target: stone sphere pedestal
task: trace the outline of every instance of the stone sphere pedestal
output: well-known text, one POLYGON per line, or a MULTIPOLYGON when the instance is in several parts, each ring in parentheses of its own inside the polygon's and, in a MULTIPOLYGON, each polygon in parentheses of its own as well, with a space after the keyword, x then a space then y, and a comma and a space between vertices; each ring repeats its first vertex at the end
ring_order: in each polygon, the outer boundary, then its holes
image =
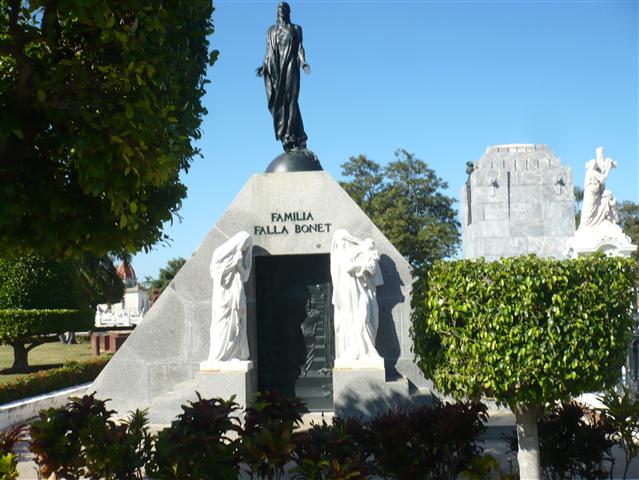
POLYGON ((315 153, 305 148, 304 149, 294 150, 282 153, 271 162, 265 171, 265 173, 278 173, 289 172, 312 171, 321 171, 323 169, 315 153))

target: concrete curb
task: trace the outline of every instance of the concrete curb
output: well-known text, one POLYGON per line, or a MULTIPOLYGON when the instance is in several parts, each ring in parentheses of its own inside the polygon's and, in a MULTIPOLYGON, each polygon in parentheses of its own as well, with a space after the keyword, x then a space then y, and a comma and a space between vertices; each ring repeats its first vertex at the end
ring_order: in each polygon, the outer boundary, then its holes
POLYGON ((0 431, 17 424, 25 422, 38 416, 39 412, 44 409, 51 408, 56 408, 66 405, 70 396, 81 396, 89 390, 91 383, 86 383, 44 394, 0 405, 0 431))

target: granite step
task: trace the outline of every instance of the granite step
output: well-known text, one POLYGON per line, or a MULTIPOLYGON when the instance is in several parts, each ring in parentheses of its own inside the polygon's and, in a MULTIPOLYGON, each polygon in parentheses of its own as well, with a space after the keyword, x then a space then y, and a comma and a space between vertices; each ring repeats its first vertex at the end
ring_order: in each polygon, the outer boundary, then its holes
POLYGON ((190 379, 181 382, 173 386, 171 390, 158 395, 153 399, 149 407, 149 420, 152 425, 168 425, 184 410, 180 407, 190 401, 197 401, 196 390, 198 385, 194 379, 190 379))
MULTIPOLYGON (((182 411, 182 406, 191 401, 197 401, 197 379, 189 379, 176 384, 169 390, 155 397, 149 407, 149 419, 151 424, 158 425, 169 425, 182 411)), ((331 404, 333 386, 330 375, 325 376, 316 371, 311 371, 304 377, 300 377, 296 386, 296 395, 307 400, 312 404, 319 400, 323 405, 324 399, 328 399, 331 404)), ((431 393, 410 392, 408 380, 402 376, 387 377, 381 385, 383 392, 387 398, 403 399, 411 405, 426 405, 432 402, 432 397, 431 393)))

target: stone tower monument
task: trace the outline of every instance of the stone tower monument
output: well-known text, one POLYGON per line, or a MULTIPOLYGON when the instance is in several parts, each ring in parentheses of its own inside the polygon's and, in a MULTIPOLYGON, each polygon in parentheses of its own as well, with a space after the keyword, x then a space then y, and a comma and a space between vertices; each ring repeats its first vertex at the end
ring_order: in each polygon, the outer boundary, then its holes
POLYGON ((575 215, 572 170, 568 167, 561 165, 560 160, 547 145, 524 144, 491 145, 477 162, 468 162, 468 179, 460 191, 461 204, 463 255, 466 259, 483 257, 487 260, 495 260, 501 257, 535 254, 541 257, 563 258, 565 254, 564 247, 567 239, 573 236, 575 229, 575 215))

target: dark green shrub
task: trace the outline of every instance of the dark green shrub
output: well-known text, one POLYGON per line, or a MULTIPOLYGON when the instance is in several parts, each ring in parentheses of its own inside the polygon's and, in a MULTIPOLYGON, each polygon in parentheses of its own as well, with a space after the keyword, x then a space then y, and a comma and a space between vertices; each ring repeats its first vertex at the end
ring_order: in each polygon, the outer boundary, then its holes
POLYGON ((147 473, 150 478, 166 480, 208 479, 229 480, 237 478, 240 458, 238 454, 237 436, 241 431, 240 422, 235 413, 240 409, 233 397, 227 401, 218 398, 210 399, 202 399, 198 393, 198 402, 189 402, 191 406, 182 406, 183 412, 170 426, 158 433, 153 457, 147 468, 147 473))
POLYGON ((104 401, 96 400, 94 394, 72 399, 66 407, 58 408, 51 408, 40 412, 40 419, 32 423, 29 430, 31 438, 29 449, 35 456, 35 461, 39 467, 40 474, 46 478, 53 474, 58 478, 65 478, 71 480, 80 479, 87 473, 86 464, 86 459, 80 438, 83 430, 89 424, 94 425, 96 421, 106 423, 114 412, 106 409, 104 401))
POLYGON ((624 452, 624 474, 623 479, 627 478, 630 463, 639 456, 639 443, 637 439, 639 432, 639 399, 629 390, 624 386, 620 395, 614 392, 608 392, 600 399, 604 404, 606 408, 601 414, 604 423, 608 425, 613 432, 612 439, 615 445, 619 446, 624 452))
POLYGON ((144 468, 151 458, 153 438, 148 429, 148 422, 146 411, 134 410, 127 419, 120 423, 105 419, 99 415, 89 417, 80 432, 80 442, 82 446, 87 470, 86 477, 93 480, 140 480, 144 478, 143 474, 144 468))
POLYGON ((445 403, 437 403, 410 411, 391 411, 379 415, 372 420, 370 430, 370 441, 373 454, 383 476, 405 480, 418 478, 443 480, 456 478, 482 450, 478 444, 478 437, 485 430, 484 423, 488 418, 486 406, 480 403, 467 403, 459 402, 455 404, 445 403))
POLYGON ((110 357, 102 357, 97 359, 86 362, 68 362, 63 367, 40 371, 22 376, 10 382, 0 385, 0 404, 6 403, 57 390, 89 382, 95 379, 107 363, 110 357))
POLYGON ((73 399, 65 407, 48 409, 40 412, 40 419, 31 424, 29 431, 32 438, 28 449, 35 455, 41 477, 47 478, 53 474, 57 478, 74 479, 87 478, 93 480, 131 480, 143 478, 143 468, 150 458, 153 437, 148 432, 146 413, 138 410, 132 412, 128 419, 118 424, 110 418, 115 412, 107 409, 104 401, 95 399, 94 394, 73 399))
MULTIPOLYGON (((603 421, 596 412, 574 402, 557 404, 548 409, 538 420, 541 468, 543 477, 549 480, 562 480, 573 479, 596 480, 608 478, 609 471, 604 464, 612 459, 611 449, 614 443, 609 437, 613 432, 611 426, 603 421)), ((512 452, 517 452, 517 438, 515 434, 505 437, 512 452)))
POLYGON ((251 476, 258 475, 263 478, 281 478, 284 471, 284 466, 292 460, 296 442, 296 435, 293 431, 302 423, 301 414, 305 404, 299 399, 295 398, 291 399, 276 391, 264 391, 258 393, 252 405, 245 410, 245 422, 241 442, 241 450, 242 460, 247 466, 251 476))
POLYGON ((18 477, 18 473, 17 469, 18 461, 16 454, 9 452, 11 453, 0 453, 0 478, 4 480, 16 480, 18 477))
POLYGON ((14 426, 13 426, 4 431, 0 431, 0 453, 10 453, 14 451, 15 445, 23 439, 26 428, 26 424, 19 424, 14 426))
POLYGON ((26 426, 23 424, 19 424, 8 429, 8 430, 0 432, 0 479, 5 480, 14 480, 18 478, 17 463, 18 465, 18 457, 14 451, 16 444, 23 439, 24 433, 26 426))
POLYGON ((483 454, 472 458, 467 469, 464 469, 459 476, 460 480, 519 480, 519 476, 518 473, 513 473, 512 463, 509 467, 509 473, 504 472, 499 462, 496 458, 489 454, 483 454))
POLYGON ((294 478, 300 479, 319 480, 329 479, 340 480, 358 480, 368 478, 375 470, 372 460, 369 442, 369 426, 357 419, 341 419, 334 416, 332 424, 328 424, 323 420, 321 424, 313 426, 296 437, 296 445, 293 457, 295 465, 293 470, 294 478))

